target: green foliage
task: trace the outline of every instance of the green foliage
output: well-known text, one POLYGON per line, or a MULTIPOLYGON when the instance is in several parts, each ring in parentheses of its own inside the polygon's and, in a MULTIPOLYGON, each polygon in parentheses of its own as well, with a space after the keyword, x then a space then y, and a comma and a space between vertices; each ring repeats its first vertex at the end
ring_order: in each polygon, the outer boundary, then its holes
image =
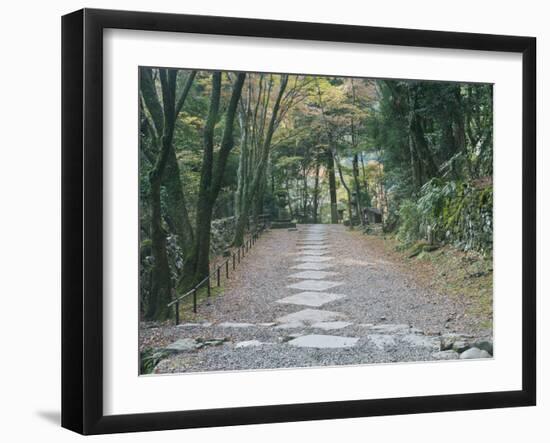
POLYGON ((410 200, 406 200, 401 203, 399 211, 399 227, 397 233, 398 239, 405 245, 409 245, 420 238, 422 238, 422 224, 421 213, 416 203, 410 200))
POLYGON ((472 249, 489 253, 492 248, 492 188, 491 184, 492 164, 492 85, 468 84, 390 80, 377 83, 379 99, 368 122, 370 143, 382 152, 381 161, 385 167, 383 181, 388 193, 388 206, 386 210, 385 231, 397 230, 397 237, 407 246, 424 239, 436 242, 449 242, 467 250, 472 249))
POLYGON ((163 350, 156 350, 152 348, 148 348, 141 352, 140 353, 140 374, 142 375, 149 374, 153 373, 154 369, 159 362, 163 359, 170 355, 170 352, 163 350))
MULTIPOLYGON (((394 80, 379 80, 251 73, 246 74, 236 111, 227 117, 237 72, 221 73, 219 111, 207 126, 207 118, 212 107, 211 95, 215 90, 212 71, 198 71, 189 86, 185 101, 174 122, 170 168, 166 168, 160 188, 151 184, 150 178, 161 152, 165 101, 160 69, 143 67, 140 73, 139 183, 140 201, 140 298, 142 312, 154 297, 152 271, 157 267, 168 268, 173 288, 180 289, 176 282, 186 281, 198 249, 195 244, 202 226, 197 214, 211 191, 207 171, 211 170, 218 177, 215 200, 209 208, 213 220, 231 217, 242 221, 234 231, 241 232, 260 214, 270 213, 273 219, 282 215, 304 223, 332 221, 331 200, 335 195, 337 207, 345 210, 345 219, 360 220, 359 214, 370 206, 382 211, 385 231, 395 231, 402 244, 409 246, 428 240, 438 243, 453 243, 465 249, 490 252, 492 242, 492 85, 394 80), (222 149, 226 119, 232 134, 233 147, 229 152, 222 149), (209 134, 211 156, 205 161, 205 133, 209 134), (160 243, 166 244, 163 253, 158 252, 160 243), (278 93, 284 83, 285 88, 280 97, 278 93), (279 97, 280 109, 274 110, 279 97)), ((175 98, 181 97, 190 76, 190 71, 177 70, 175 98)))
POLYGON ((431 180, 422 187, 420 196, 416 202, 409 200, 402 202, 399 211, 399 226, 397 234, 399 240, 405 244, 409 245, 419 240, 431 237, 434 242, 447 242, 452 243, 466 250, 475 250, 486 253, 491 252, 493 223, 492 218, 493 194, 492 185, 480 188, 464 182, 446 181, 436 178, 431 180))

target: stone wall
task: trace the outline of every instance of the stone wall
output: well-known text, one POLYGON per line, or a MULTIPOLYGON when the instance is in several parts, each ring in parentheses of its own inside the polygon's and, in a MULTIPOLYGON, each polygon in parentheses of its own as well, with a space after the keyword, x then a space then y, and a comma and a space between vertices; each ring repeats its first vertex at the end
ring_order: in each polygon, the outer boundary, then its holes
POLYGON ((211 230, 211 236, 210 251, 212 255, 221 255, 231 245, 234 235, 236 222, 235 217, 229 217, 220 219, 212 221, 211 230))

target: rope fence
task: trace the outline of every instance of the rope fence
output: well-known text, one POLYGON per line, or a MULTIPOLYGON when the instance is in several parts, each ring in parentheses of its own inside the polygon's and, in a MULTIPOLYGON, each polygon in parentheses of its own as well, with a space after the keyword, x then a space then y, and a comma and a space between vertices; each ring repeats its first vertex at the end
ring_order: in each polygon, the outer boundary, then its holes
POLYGON ((234 271, 236 267, 246 255, 265 231, 267 227, 267 223, 261 223, 261 227, 252 234, 237 250, 232 252, 231 256, 219 265, 208 275, 190 290, 184 294, 179 296, 166 305, 170 308, 173 306, 175 311, 175 324, 178 325, 180 321, 180 303, 188 297, 192 296, 193 313, 197 313, 198 291, 205 285, 207 289, 207 300, 211 297, 212 287, 212 280, 215 280, 216 288, 221 286, 222 271, 225 273, 225 278, 229 280, 230 272, 230 268, 234 271))

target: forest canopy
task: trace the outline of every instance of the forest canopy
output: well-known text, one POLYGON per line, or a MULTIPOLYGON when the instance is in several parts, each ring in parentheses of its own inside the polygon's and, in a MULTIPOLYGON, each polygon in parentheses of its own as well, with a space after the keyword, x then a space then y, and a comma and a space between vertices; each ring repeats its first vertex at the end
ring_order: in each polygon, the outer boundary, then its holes
POLYGON ((212 71, 141 67, 139 73, 140 290, 141 315, 144 320, 165 320, 171 315, 167 305, 175 297, 197 284, 210 272, 212 259, 239 245, 265 219, 305 223, 345 223, 350 229, 365 228, 372 222, 367 213, 380 214, 383 231, 395 234, 402 243, 411 244, 419 240, 445 243, 490 254, 492 249, 493 85, 483 84, 212 71))

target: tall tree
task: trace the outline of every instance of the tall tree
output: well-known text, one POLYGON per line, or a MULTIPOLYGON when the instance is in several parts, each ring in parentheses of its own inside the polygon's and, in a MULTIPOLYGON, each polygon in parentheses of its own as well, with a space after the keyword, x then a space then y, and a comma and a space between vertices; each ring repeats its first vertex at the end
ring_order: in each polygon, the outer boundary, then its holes
POLYGON ((154 261, 152 272, 151 291, 145 315, 146 319, 164 319, 167 315, 166 304, 171 300, 172 292, 172 284, 166 249, 166 233, 162 225, 161 188, 167 164, 171 153, 175 122, 179 111, 184 103, 194 76, 190 75, 181 97, 176 107, 176 87, 178 71, 173 69, 158 69, 161 86, 162 106, 157 96, 151 70, 147 69, 140 69, 140 76, 142 96, 150 112, 157 135, 154 139, 159 151, 153 167, 149 175, 151 210, 151 248, 154 261))
POLYGON ((225 115, 223 132, 216 161, 214 157, 214 133, 219 114, 222 77, 222 73, 217 71, 212 74, 212 85, 208 115, 204 129, 203 140, 204 146, 197 206, 195 228, 195 238, 193 248, 187 259, 185 268, 188 276, 193 276, 191 282, 195 283, 204 278, 209 272, 209 263, 212 214, 215 202, 220 191, 228 156, 234 145, 234 122, 246 74, 238 73, 234 82, 231 97, 225 115))
POLYGON ((243 180, 247 180, 249 184, 242 184, 243 188, 243 194, 240 199, 240 210, 237 217, 234 240, 234 244, 237 246, 243 245, 244 233, 253 202, 263 199, 263 191, 265 188, 265 181, 268 162, 273 136, 279 121, 279 113, 284 93, 288 83, 288 75, 281 75, 280 80, 279 89, 272 108, 270 117, 268 117, 271 85, 267 87, 267 93, 263 94, 259 89, 258 96, 259 98, 256 105, 252 122, 252 127, 256 144, 258 148, 257 163, 251 167, 251 173, 243 180), (267 129, 264 130, 267 119, 267 129), (249 191, 244 194, 244 190, 249 191))

